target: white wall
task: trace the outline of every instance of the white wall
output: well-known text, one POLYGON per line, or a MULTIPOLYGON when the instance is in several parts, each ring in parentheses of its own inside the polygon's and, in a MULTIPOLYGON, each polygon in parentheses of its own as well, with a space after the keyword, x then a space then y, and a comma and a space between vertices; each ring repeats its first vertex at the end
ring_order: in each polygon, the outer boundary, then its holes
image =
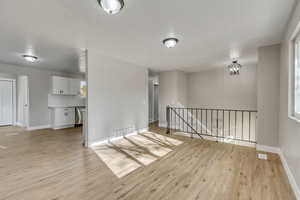
POLYGON ((85 106, 85 98, 81 97, 80 95, 74 96, 62 95, 58 95, 48 94, 48 105, 51 106, 55 107, 56 106, 85 106))
POLYGON ((237 109, 242 109, 257 110, 257 89, 256 85, 257 79, 256 71, 257 69, 256 65, 250 65, 248 66, 243 66, 241 70, 240 75, 236 76, 231 76, 228 71, 224 68, 220 69, 214 69, 200 72, 196 73, 188 73, 188 82, 187 86, 188 90, 188 107, 207 108, 214 108, 237 109))
POLYGON ((135 130, 147 128, 148 126, 148 71, 146 68, 103 56, 98 54, 96 50, 89 49, 88 58, 88 141, 90 146, 93 143, 113 137, 128 133, 135 130))
POLYGON ((298 185, 298 192, 300 185, 300 124, 293 120, 288 118, 288 107, 289 75, 289 70, 291 66, 292 68, 291 62, 292 58, 291 57, 292 53, 290 44, 290 40, 297 26, 299 27, 300 17, 300 3, 295 7, 294 13, 286 29, 284 40, 282 43, 281 50, 280 78, 280 101, 279 124, 279 144, 282 151, 287 161, 288 165, 291 170, 294 177, 298 185))
POLYGON ((280 61, 280 45, 271 45, 273 46, 260 47, 258 50, 258 97, 257 95, 258 107, 257 132, 257 144, 262 145, 277 147, 278 145, 278 125, 279 103, 279 81, 280 73, 279 75, 280 61))
POLYGON ((178 107, 186 107, 187 99, 187 92, 186 94, 187 88, 187 78, 185 73, 180 71, 167 71, 165 72, 161 72, 159 76, 159 126, 164 127, 166 126, 166 108, 168 105, 178 107))
POLYGON ((0 63, 0 74, 10 74, 16 77, 19 75, 27 75, 29 83, 29 103, 30 121, 29 123, 30 127, 41 126, 46 126, 50 124, 49 112, 48 107, 48 94, 51 87, 50 82, 51 84, 50 77, 53 75, 59 75, 73 77, 81 77, 79 76, 73 75, 57 72, 32 68, 29 67, 12 65, 0 63))
POLYGON ((177 76, 177 90, 178 106, 187 106, 188 100, 187 101, 188 95, 188 91, 187 78, 187 74, 183 72, 178 71, 176 74, 177 76))

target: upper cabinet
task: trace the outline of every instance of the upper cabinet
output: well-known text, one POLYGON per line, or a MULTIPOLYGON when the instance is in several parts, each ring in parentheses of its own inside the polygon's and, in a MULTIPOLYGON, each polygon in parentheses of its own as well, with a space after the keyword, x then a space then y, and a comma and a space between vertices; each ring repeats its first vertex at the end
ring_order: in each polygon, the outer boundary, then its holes
POLYGON ((67 95, 69 90, 69 79, 64 77, 54 76, 52 78, 52 93, 55 94, 67 95))
POLYGON ((57 76, 53 76, 52 79, 52 92, 53 94, 62 95, 80 95, 80 80, 78 79, 63 77, 57 76))
POLYGON ((80 95, 80 84, 81 80, 77 79, 70 79, 70 87, 69 94, 72 95, 80 95))

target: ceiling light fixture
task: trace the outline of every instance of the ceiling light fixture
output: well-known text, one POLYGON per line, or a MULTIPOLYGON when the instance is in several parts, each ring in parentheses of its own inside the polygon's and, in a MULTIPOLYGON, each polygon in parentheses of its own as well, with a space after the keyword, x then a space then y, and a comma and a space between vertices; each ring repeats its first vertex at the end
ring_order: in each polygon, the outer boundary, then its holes
POLYGON ((38 57, 31 55, 23 55, 23 58, 27 61, 33 63, 37 61, 38 59, 38 57))
POLYGON ((106 12, 109 14, 115 14, 121 11, 121 10, 124 6, 124 1, 122 0, 97 0, 99 4, 104 10, 106 12))
POLYGON ((228 65, 228 70, 229 68, 230 75, 238 75, 240 74, 240 70, 242 66, 243 65, 239 64, 237 59, 234 59, 230 65, 228 65))
POLYGON ((163 44, 168 48, 174 48, 176 46, 179 41, 177 38, 167 38, 163 40, 163 44))

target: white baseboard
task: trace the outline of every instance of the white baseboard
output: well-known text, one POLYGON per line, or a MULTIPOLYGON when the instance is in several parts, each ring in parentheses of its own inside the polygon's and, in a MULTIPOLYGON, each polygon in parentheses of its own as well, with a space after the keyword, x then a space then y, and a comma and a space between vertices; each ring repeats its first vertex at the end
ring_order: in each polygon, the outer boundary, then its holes
POLYGON ((298 186, 296 181, 294 177, 290 168, 289 167, 284 155, 282 151, 280 150, 278 154, 279 154, 281 161, 288 177, 290 183, 295 195, 297 200, 300 200, 300 187, 298 186))
POLYGON ((290 169, 283 153, 282 154, 282 150, 280 148, 276 147, 261 145, 257 144, 256 149, 259 151, 263 151, 273 153, 275 153, 279 155, 285 171, 287 175, 289 182, 290 183, 295 195, 297 200, 300 200, 300 189, 290 169))
POLYGON ((149 120, 149 124, 150 123, 158 122, 158 120, 149 120))
POLYGON ((266 152, 279 154, 280 152, 280 148, 276 147, 269 146, 257 144, 256 146, 256 150, 259 151, 264 151, 266 152))
MULTIPOLYGON (((110 141, 119 140, 117 139, 121 139, 125 136, 121 136, 117 137, 106 139, 96 142, 93 143, 88 146, 91 147, 91 148, 96 146, 99 145, 106 144, 110 141)), ((133 132, 125 135, 126 136, 137 135, 139 133, 147 132, 148 130, 148 128, 143 128, 145 129, 140 129, 133 132)))
POLYGON ((75 126, 73 125, 65 125, 61 126, 57 126, 53 127, 52 125, 52 129, 56 130, 68 128, 72 128, 75 126))
POLYGON ((32 126, 27 128, 28 131, 38 130, 51 128, 51 126, 49 125, 45 125, 41 126, 32 126))
POLYGON ((24 127, 22 123, 18 122, 16 122, 15 125, 20 127, 24 127))
POLYGON ((165 123, 159 123, 158 127, 159 126, 161 128, 167 128, 167 124, 165 123))

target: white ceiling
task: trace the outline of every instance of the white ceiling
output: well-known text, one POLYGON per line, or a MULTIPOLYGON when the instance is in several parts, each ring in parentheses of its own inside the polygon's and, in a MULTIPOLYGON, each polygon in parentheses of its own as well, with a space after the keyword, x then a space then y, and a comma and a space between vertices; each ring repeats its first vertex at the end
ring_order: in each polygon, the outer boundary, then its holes
POLYGON ((275 44, 280 42, 287 22, 296 0, 185 0, 159 0, 155 1, 145 0, 125 0, 125 7, 119 14, 111 16, 106 14, 98 5, 97 0, 52 0, 48 1, 34 0, 21 1, 17 0, 0 0, 0 61, 8 63, 25 64, 19 55, 32 51, 42 60, 32 66, 43 68, 49 68, 64 71, 74 72, 78 71, 78 55, 79 49, 88 48, 96 48, 105 55, 148 67, 154 70, 165 70, 178 69, 186 71, 197 71, 211 67, 219 67, 226 66, 230 61, 230 53, 239 54, 241 64, 257 63, 257 47, 265 45, 275 44), (165 48, 160 41, 169 36, 176 36, 180 39, 179 45, 172 49, 165 48))

